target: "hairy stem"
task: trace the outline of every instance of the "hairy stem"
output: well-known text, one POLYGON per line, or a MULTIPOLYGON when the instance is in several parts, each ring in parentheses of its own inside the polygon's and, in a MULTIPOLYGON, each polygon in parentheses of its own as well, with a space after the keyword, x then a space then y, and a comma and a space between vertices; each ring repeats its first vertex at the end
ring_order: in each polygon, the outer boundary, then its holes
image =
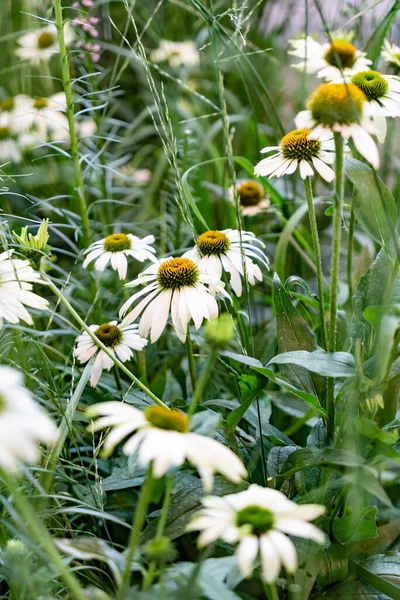
POLYGON ((70 74, 68 53, 66 47, 64 35, 64 27, 61 0, 54 0, 55 10, 55 22, 57 29, 57 33, 61 63, 62 79, 63 86, 66 98, 66 115, 68 120, 70 139, 70 150, 73 163, 75 180, 75 190, 79 213, 81 217, 83 237, 86 245, 89 246, 91 242, 91 237, 87 204, 81 167, 79 157, 78 143, 75 125, 74 103, 72 92, 72 86, 70 74))
POLYGON ((324 349, 327 347, 327 336, 325 318, 323 280, 321 253, 315 208, 313 201, 312 186, 310 177, 306 177, 304 184, 305 192, 307 200, 308 209, 312 240, 314 248, 316 264, 318 285, 319 307, 322 341, 324 349))

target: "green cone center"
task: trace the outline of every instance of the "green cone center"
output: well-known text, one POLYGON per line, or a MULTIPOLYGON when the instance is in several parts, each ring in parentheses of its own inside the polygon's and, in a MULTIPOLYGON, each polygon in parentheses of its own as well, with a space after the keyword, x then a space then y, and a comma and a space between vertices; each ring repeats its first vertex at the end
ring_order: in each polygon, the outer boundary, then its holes
POLYGON ((144 412, 146 419, 152 426, 160 429, 185 433, 189 430, 189 418, 184 414, 177 410, 171 410, 158 406, 151 406, 146 408, 144 412))
POLYGON ((247 526, 254 535, 260 536, 270 530, 274 527, 274 514, 269 510, 257 505, 251 505, 242 509, 237 513, 236 522, 238 527, 247 526))
POLYGON ((121 252, 127 250, 131 248, 131 242, 127 234, 121 233, 116 233, 118 234, 113 234, 106 237, 104 241, 104 249, 109 252, 121 252))
POLYGON ((53 45, 53 44, 55 40, 54 35, 48 32, 42 32, 38 37, 37 41, 39 49, 46 49, 53 45))
POLYGON ((369 101, 376 100, 386 95, 389 89, 388 81, 377 71, 370 70, 370 71, 361 72, 356 74, 351 78, 351 82, 359 88, 365 95, 369 101))

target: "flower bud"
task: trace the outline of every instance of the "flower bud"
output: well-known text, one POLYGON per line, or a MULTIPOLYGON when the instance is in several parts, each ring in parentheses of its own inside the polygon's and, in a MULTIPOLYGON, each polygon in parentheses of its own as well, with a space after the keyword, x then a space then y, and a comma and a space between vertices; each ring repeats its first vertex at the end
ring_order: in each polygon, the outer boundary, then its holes
POLYGON ((160 565, 171 562, 176 558, 177 554, 176 550, 172 542, 166 537, 160 537, 162 538, 150 540, 144 547, 143 552, 146 559, 149 563, 153 562, 160 565))
POLYGON ((26 256, 34 269, 39 269, 41 260, 44 254, 49 254, 48 242, 49 238, 48 228, 49 220, 45 218, 41 223, 36 234, 29 233, 27 226, 21 229, 20 236, 15 231, 13 234, 15 241, 21 245, 20 252, 26 256))
POLYGON ((216 350, 225 348, 234 336, 234 331, 235 327, 234 322, 230 315, 225 313, 208 322, 205 329, 205 335, 207 343, 216 350))

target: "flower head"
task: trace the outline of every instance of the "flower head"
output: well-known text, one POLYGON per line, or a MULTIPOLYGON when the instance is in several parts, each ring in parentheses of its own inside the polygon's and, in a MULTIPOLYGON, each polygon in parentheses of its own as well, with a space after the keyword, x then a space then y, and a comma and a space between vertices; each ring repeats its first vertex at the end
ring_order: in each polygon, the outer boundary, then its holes
POLYGON ((384 59, 392 66, 397 67, 395 68, 400 68, 400 47, 395 44, 391 44, 387 39, 384 42, 384 49, 381 54, 384 59))
MULTIPOLYGON (((218 281, 221 279, 223 271, 229 273, 231 286, 237 296, 241 296, 242 290, 242 283, 241 278, 245 276, 250 286, 262 280, 262 273, 260 268, 253 259, 259 262, 268 270, 270 265, 268 259, 261 249, 257 246, 254 234, 250 232, 229 229, 225 230, 210 230, 200 235, 197 240, 197 245, 191 250, 185 253, 184 257, 189 258, 199 265, 200 270, 204 273, 218 281)), ((258 244, 263 245, 259 240, 258 244)))
POLYGON ((344 139, 352 138, 359 153, 375 168, 379 168, 379 154, 375 143, 371 135, 379 132, 368 116, 366 110, 367 98, 362 90, 353 83, 340 82, 320 85, 311 95, 308 101, 308 109, 297 114, 295 121, 297 127, 312 129, 310 136, 315 139, 330 132, 339 132, 344 139))
MULTIPOLYGON (((56 26, 51 24, 46 26, 29 32, 21 36, 17 41, 19 46, 15 52, 16 56, 25 60, 30 60, 37 64, 43 61, 48 61, 54 53, 58 53, 59 49, 58 45, 57 32, 56 26)), ((73 40, 75 36, 73 30, 67 22, 64 26, 64 37, 66 45, 69 45, 73 40)))
POLYGON ((27 260, 12 259, 12 250, 8 250, 0 254, 0 329, 2 325, 3 319, 15 324, 21 320, 31 325, 33 322, 31 316, 25 307, 30 307, 42 310, 48 309, 48 301, 32 292, 33 283, 42 281, 39 273, 34 271, 27 260))
POLYGON ((32 146, 41 141, 49 139, 54 140, 64 140, 69 139, 69 128, 67 118, 65 114, 66 106, 66 98, 64 92, 60 92, 48 97, 41 97, 31 98, 27 97, 16 106, 13 115, 15 125, 21 133, 26 134, 26 139, 25 146, 31 145, 32 146))
POLYGON ((0 366, 0 464, 2 468, 11 471, 18 471, 21 462, 34 463, 38 461, 40 455, 38 447, 39 442, 45 444, 55 441, 57 434, 57 427, 38 403, 35 402, 30 393, 24 386, 21 374, 15 369, 5 366, 0 366))
POLYGON ((155 50, 151 53, 151 61, 158 62, 168 61, 170 66, 173 68, 177 68, 181 66, 196 66, 199 62, 199 53, 195 43, 192 41, 177 42, 166 40, 161 40, 160 43, 159 48, 155 50))
POLYGON ((36 234, 28 233, 28 226, 21 229, 20 235, 13 231, 13 236, 16 242, 21 245, 20 251, 29 259, 33 267, 39 268, 42 257, 49 249, 47 245, 49 238, 48 228, 49 220, 47 219, 43 219, 39 226, 36 234))
POLYGON ((161 478, 170 468, 182 465, 186 460, 197 468, 202 479, 204 488, 208 490, 212 488, 214 472, 219 472, 233 482, 238 484, 246 474, 246 469, 238 457, 228 448, 214 439, 191 432, 189 418, 179 411, 157 406, 150 406, 143 411, 121 402, 104 402, 90 407, 87 412, 89 417, 101 416, 93 425, 94 432, 109 427, 113 428, 104 441, 104 451, 106 455, 110 454, 118 443, 133 433, 124 444, 122 450, 124 454, 130 456, 137 452, 139 466, 152 465, 152 473, 155 478, 161 478))
MULTIPOLYGON (((256 215, 270 206, 270 201, 262 185, 254 180, 241 180, 237 182, 236 189, 237 195, 239 199, 241 215, 245 217, 256 215)), ((228 191, 228 200, 233 204, 235 204, 234 186, 231 186, 228 191)))
POLYGON ((378 131, 377 135, 379 142, 383 143, 386 136, 386 117, 400 117, 400 80, 397 76, 385 75, 373 70, 370 70, 354 74, 348 81, 362 91, 366 97, 365 114, 372 117, 373 122, 378 131))
MULTIPOLYGON (((125 326, 117 324, 116 320, 99 325, 91 325, 89 328, 95 335, 121 362, 125 362, 133 357, 133 350, 141 351, 147 344, 147 340, 141 337, 138 333, 138 325, 125 326)), ((92 368, 90 382, 92 387, 96 386, 101 376, 103 369, 110 370, 114 365, 113 360, 101 349, 97 345, 86 331, 76 339, 77 345, 73 353, 82 364, 88 362, 97 352, 97 355, 92 368)))
POLYGON ((333 181, 335 174, 329 165, 333 163, 335 158, 333 136, 329 132, 319 137, 312 136, 312 130, 305 128, 293 130, 284 136, 279 146, 273 146, 267 147, 261 150, 262 153, 273 153, 261 161, 256 165, 254 171, 257 176, 279 177, 293 173, 298 168, 303 179, 314 174, 314 170, 320 174, 322 178, 329 182, 333 181))
POLYGON ((140 334, 145 337, 150 333, 151 342, 155 342, 160 336, 166 326, 169 314, 171 311, 172 323, 179 339, 185 342, 189 320, 193 319, 196 329, 200 327, 204 319, 209 320, 218 315, 218 306, 213 294, 205 284, 212 285, 214 292, 218 292, 230 299, 229 295, 224 291, 223 283, 203 272, 193 260, 187 257, 177 258, 170 257, 159 261, 148 268, 125 287, 135 287, 141 284, 145 284, 145 288, 134 294, 122 307, 120 311, 120 316, 124 316, 134 302, 142 296, 145 296, 123 320, 124 324, 132 323, 142 313, 139 329, 140 334))
POLYGON ((0 165, 9 162, 19 163, 21 160, 21 155, 20 146, 18 142, 18 133, 15 129, 12 121, 5 112, 0 113, 0 165))
POLYGON ((142 239, 131 234, 119 233, 115 233, 93 243, 85 252, 87 256, 83 264, 84 269, 88 266, 91 261, 95 260, 95 269, 102 272, 111 261, 111 267, 118 272, 120 279, 126 279, 128 263, 126 257, 132 257, 138 261, 143 262, 147 260, 155 261, 155 251, 151 244, 154 244, 154 236, 150 235, 142 239))
POLYGON ((292 50, 288 53, 302 59, 302 62, 292 65, 300 70, 306 70, 307 73, 316 73, 318 77, 330 81, 337 79, 339 77, 353 74, 368 69, 372 61, 365 58, 365 53, 357 50, 349 41, 342 39, 335 39, 330 43, 320 44, 311 37, 307 36, 308 37, 297 40, 290 40, 289 42, 292 46, 292 50))
POLYGON ((279 491, 252 484, 247 490, 222 497, 209 496, 203 499, 203 507, 198 515, 188 526, 188 531, 201 531, 198 541, 198 546, 203 547, 219 539, 229 544, 239 544, 236 554, 239 568, 244 577, 250 577, 258 554, 260 555, 263 579, 268 582, 274 582, 279 575, 282 564, 290 574, 297 570, 297 556, 295 546, 286 534, 313 540, 322 544, 325 540, 324 534, 317 528, 308 522, 323 514, 325 506, 311 504, 299 505, 289 500, 279 491))

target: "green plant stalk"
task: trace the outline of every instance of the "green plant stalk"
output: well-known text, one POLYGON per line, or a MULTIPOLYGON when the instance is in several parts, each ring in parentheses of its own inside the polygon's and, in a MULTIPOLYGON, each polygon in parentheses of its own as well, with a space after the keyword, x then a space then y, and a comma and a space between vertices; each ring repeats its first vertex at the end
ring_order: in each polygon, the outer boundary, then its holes
POLYGON ((354 237, 355 225, 356 220, 354 211, 353 206, 351 208, 349 229, 348 238, 347 261, 347 277, 348 287, 349 301, 351 304, 353 294, 352 277, 352 258, 354 237))
POLYGON ((323 347, 327 349, 327 335, 325 319, 324 298, 323 277, 321 253, 318 230, 316 215, 313 200, 312 186, 310 177, 308 175, 304 181, 304 187, 307 201, 311 233, 314 249, 316 264, 318 287, 319 305, 319 309, 323 347))
POLYGON ((83 235, 86 246, 89 246, 91 242, 91 237, 87 203, 86 198, 82 173, 80 165, 78 143, 74 118, 74 104, 72 90, 72 86, 70 74, 68 54, 65 42, 63 24, 63 18, 61 0, 54 0, 55 12, 55 21, 59 46, 63 86, 66 98, 66 114, 68 121, 70 137, 70 145, 75 177, 75 189, 78 202, 78 207, 81 218, 83 235))
POLYGON ((208 356, 206 364, 197 384, 195 388, 190 406, 188 412, 189 417, 193 416, 200 401, 201 401, 201 397, 208 380, 215 360, 216 354, 215 350, 213 349, 208 356))
POLYGON ((27 499, 19 490, 12 477, 5 471, 1 469, 0 475, 8 489, 12 495, 16 506, 23 519, 25 525, 38 545, 42 547, 44 551, 59 571, 61 577, 71 592, 72 596, 75 600, 88 600, 78 580, 71 570, 64 563, 47 529, 41 521, 27 499))
POLYGON ((196 375, 194 357, 193 352, 193 348, 191 339, 189 325, 187 329, 186 343, 186 347, 188 362, 190 377, 193 391, 195 390, 197 383, 197 379, 196 375))
MULTIPOLYGON (((344 164, 343 139, 340 133, 335 132, 334 136, 336 155, 336 174, 334 204, 333 232, 331 274, 331 285, 330 314, 328 340, 328 352, 336 352, 337 324, 338 300, 339 268, 341 240, 341 214, 344 190, 344 164)), ((334 440, 335 420, 334 378, 328 378, 327 393, 327 433, 329 438, 334 440)))
POLYGON ((276 584, 274 583, 269 583, 263 582, 264 589, 266 596, 267 600, 279 600, 279 596, 276 584))
POLYGON ((129 378, 132 381, 160 406, 169 409, 169 407, 160 399, 131 372, 129 370, 94 334, 64 296, 53 283, 46 273, 42 273, 42 277, 47 283, 49 287, 79 324, 83 330, 87 333, 100 349, 113 360, 114 364, 118 366, 120 370, 126 374, 129 378))
MULTIPOLYGON (((167 480, 166 485, 161 512, 158 520, 155 538, 156 541, 161 539, 163 535, 165 527, 169 509, 172 492, 174 484, 174 476, 170 475, 167 480)), ((143 590, 148 589, 152 583, 153 580, 156 573, 156 567, 154 562, 150 564, 145 580, 143 584, 143 590)))
POLYGON ((120 586, 118 592, 118 600, 124 600, 127 588, 129 584, 131 572, 131 566, 134 555, 138 545, 140 535, 144 522, 146 510, 151 498, 154 480, 151 471, 152 467, 150 466, 147 475, 140 492, 137 509, 136 510, 133 518, 132 527, 127 548, 125 569, 122 576, 120 586))

